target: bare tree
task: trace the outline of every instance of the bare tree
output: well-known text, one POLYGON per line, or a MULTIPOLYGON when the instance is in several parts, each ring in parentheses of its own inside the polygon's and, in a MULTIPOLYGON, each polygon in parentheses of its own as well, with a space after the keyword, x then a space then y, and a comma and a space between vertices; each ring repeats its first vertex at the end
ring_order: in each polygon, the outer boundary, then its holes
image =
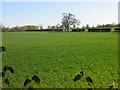
POLYGON ((43 25, 41 24, 39 24, 39 29, 43 29, 43 25))
POLYGON ((0 31, 2 31, 3 25, 0 21, 0 31))
POLYGON ((86 26, 87 29, 90 27, 88 23, 86 26))
POLYGON ((80 23, 79 19, 76 19, 74 15, 70 13, 63 13, 63 17, 61 22, 63 27, 68 31, 69 31, 69 27, 72 25, 76 25, 74 24, 79 25, 80 25, 80 23))

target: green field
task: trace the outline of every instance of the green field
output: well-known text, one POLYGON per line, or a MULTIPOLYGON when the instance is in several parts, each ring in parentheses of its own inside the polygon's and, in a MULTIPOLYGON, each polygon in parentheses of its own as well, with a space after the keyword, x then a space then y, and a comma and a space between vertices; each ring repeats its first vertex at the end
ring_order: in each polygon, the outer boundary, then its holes
POLYGON ((31 86, 35 88, 88 88, 89 86, 87 82, 86 81, 86 77, 89 76, 93 79, 92 87, 99 88, 107 88, 114 83, 114 87, 118 87, 118 37, 118 33, 112 32, 95 33, 85 32, 74 33, 70 32, 58 32, 60 33, 54 32, 6 32, 2 34, 3 38, 3 45, 6 46, 6 52, 3 52, 2 60, 3 68, 5 65, 12 66, 15 71, 14 75, 7 71, 6 79, 7 77, 10 81, 10 86, 7 85, 3 83, 3 88, 8 87, 15 87, 19 88, 24 87, 23 84, 25 79, 30 78, 33 74, 37 74, 40 78, 41 80, 40 84, 36 84, 32 82, 31 86), (74 78, 79 72, 82 67, 84 72, 84 77, 83 77, 78 81, 74 82, 73 80, 74 78))

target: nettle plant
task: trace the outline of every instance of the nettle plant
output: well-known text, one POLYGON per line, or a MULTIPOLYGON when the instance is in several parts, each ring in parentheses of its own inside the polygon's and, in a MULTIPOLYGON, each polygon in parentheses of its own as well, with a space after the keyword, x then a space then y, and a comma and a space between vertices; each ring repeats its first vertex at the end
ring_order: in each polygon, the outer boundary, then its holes
MULTIPOLYGON (((92 87, 93 80, 92 77, 88 76, 85 76, 85 75, 82 69, 81 69, 79 73, 75 76, 73 80, 74 80, 74 83, 80 80, 80 79, 85 77, 86 80, 89 86, 90 87, 86 90, 94 90, 96 88, 92 87)), ((113 80, 112 85, 111 85, 107 87, 111 90, 115 89, 113 90, 117 90, 119 89, 115 87, 114 82, 113 80)), ((76 87, 76 84, 75 85, 76 87)))
MULTIPOLYGON (((74 77, 74 82, 78 81, 84 76, 85 78, 83 70, 81 69, 79 73, 74 77)), ((86 76, 86 80, 88 84, 90 87, 91 90, 92 86, 91 84, 93 83, 93 82, 92 78, 88 76, 87 78, 86 76)))
POLYGON ((33 75, 32 77, 25 80, 24 83, 24 87, 32 88, 31 82, 32 84, 33 80, 36 84, 40 84, 40 80, 41 81, 39 77, 37 75, 33 75))
POLYGON ((5 52, 6 51, 6 47, 4 46, 0 46, 0 52, 5 52))
POLYGON ((3 71, 2 69, 1 75, 3 82, 4 83, 9 86, 10 86, 10 80, 6 77, 8 76, 6 76, 8 71, 12 73, 14 73, 14 69, 10 66, 4 66, 3 71))

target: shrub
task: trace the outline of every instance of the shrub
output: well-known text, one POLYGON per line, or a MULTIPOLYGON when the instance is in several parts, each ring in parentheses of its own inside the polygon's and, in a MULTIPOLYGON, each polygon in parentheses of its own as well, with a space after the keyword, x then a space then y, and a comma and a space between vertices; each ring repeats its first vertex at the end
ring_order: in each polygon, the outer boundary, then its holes
POLYGON ((120 32, 120 28, 115 28, 115 30, 114 28, 115 32, 120 32))
POLYGON ((112 30, 109 28, 90 28, 89 27, 88 32, 110 32, 112 30))
POLYGON ((62 29, 38 29, 36 30, 24 30, 27 31, 41 31, 45 32, 45 31, 49 32, 49 31, 62 32, 64 30, 62 29))
POLYGON ((72 32, 81 32, 85 31, 85 29, 72 29, 72 32))

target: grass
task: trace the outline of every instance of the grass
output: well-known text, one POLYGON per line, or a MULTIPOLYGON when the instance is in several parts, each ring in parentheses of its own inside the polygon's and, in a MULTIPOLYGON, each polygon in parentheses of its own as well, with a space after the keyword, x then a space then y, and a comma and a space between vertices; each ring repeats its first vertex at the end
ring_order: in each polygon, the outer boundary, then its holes
MULTIPOLYGON (((5 32, 7 33, 3 33, 3 45, 5 45, 7 49, 7 51, 2 53, 3 57, 3 58, 2 62, 3 66, 8 65, 13 67, 16 73, 12 74, 11 75, 8 71, 6 77, 10 79, 10 85, 9 87, 14 87, 20 88, 24 87, 23 84, 25 79, 29 78, 34 75, 32 74, 37 74, 40 78, 41 79, 41 83, 40 84, 36 84, 32 81, 32 86, 36 88, 88 88, 89 86, 85 79, 88 75, 89 76, 93 79, 92 87, 99 88, 108 88, 112 83, 114 80, 114 86, 117 87, 118 85, 118 73, 117 75, 118 69, 118 34, 113 32, 107 32, 109 33, 102 32, 96 33, 82 32, 78 33, 64 32, 59 33, 43 32, 5 32), (76 82, 73 81, 74 77, 78 74, 82 67, 85 75, 83 78, 76 82)), ((4 88, 8 87, 8 86, 3 83, 4 88)))

